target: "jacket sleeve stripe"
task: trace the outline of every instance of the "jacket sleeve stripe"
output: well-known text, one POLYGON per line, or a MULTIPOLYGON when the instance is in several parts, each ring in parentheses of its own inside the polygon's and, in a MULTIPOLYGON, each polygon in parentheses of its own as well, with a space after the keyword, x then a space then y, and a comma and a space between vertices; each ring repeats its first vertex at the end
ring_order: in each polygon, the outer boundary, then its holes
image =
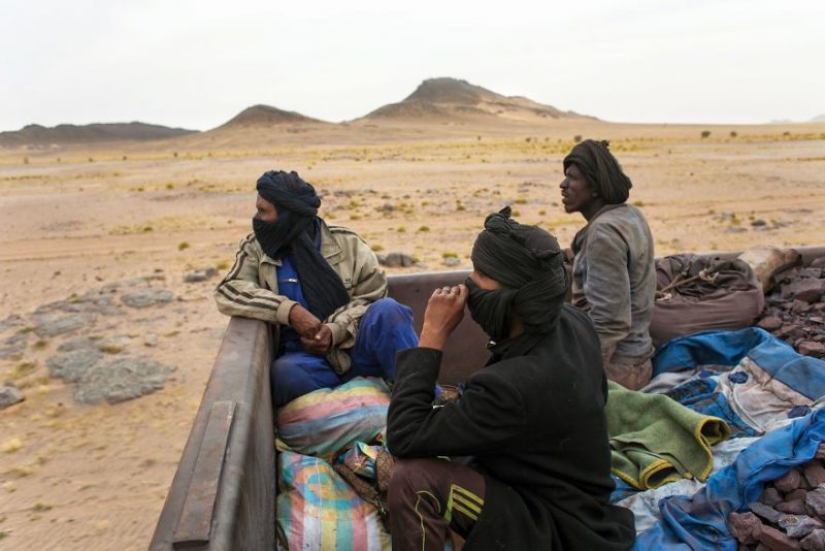
POLYGON ((236 254, 236 258, 233 266, 230 272, 224 279, 225 282, 235 279, 240 271, 244 263, 244 259, 248 256, 245 251, 246 245, 253 240, 253 236, 251 234, 242 242, 236 254))
POLYGON ((280 300, 273 298, 257 296, 257 297, 252 294, 238 291, 230 286, 222 286, 216 291, 233 303, 245 306, 256 306, 266 308, 276 308, 281 304, 280 300))

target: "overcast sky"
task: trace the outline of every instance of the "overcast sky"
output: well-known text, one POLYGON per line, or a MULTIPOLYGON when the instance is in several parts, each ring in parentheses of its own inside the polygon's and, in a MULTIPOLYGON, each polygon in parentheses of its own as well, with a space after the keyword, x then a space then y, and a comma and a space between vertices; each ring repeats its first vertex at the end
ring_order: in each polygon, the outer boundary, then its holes
POLYGON ((30 123, 45 125, 135 121, 200 130, 217 127, 251 105, 264 104, 332 122, 356 119, 381 106, 403 100, 427 77, 455 77, 501 94, 524 96, 538 102, 616 122, 717 123, 758 124, 780 119, 806 121, 825 113, 825 3, 821 0, 572 0, 438 1, 307 0, 0 0, 0 131, 17 130, 30 123))

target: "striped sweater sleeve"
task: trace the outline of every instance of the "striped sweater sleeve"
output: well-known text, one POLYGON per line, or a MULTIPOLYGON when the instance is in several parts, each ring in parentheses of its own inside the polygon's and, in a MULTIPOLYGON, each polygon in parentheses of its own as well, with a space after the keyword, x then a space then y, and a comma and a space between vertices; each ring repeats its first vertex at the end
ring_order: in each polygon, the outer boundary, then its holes
POLYGON ((270 269, 274 270, 274 266, 260 266, 261 253, 253 235, 249 235, 241 243, 237 252, 234 264, 229 272, 216 288, 214 295, 219 311, 227 316, 238 316, 257 319, 271 323, 288 324, 289 311, 295 302, 264 287, 259 282, 265 279, 259 273, 259 269, 270 269))

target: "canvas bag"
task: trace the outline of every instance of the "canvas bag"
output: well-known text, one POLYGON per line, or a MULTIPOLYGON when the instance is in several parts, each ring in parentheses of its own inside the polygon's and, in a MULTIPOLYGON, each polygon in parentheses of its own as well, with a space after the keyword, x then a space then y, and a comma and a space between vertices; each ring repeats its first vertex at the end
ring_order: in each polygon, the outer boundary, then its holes
POLYGON ((657 293, 650 330, 654 345, 658 349, 672 338, 712 330, 736 330, 751 326, 762 311, 765 301, 763 289, 751 266, 741 259, 722 259, 690 254, 682 254, 664 257, 656 261, 657 293))

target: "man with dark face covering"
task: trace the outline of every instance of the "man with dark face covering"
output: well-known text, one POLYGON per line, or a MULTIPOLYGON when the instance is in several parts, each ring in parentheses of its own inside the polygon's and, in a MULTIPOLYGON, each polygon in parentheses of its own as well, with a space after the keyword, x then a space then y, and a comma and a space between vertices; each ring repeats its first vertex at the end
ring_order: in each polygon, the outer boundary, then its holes
POLYGON ((539 227, 522 225, 511 219, 509 207, 488 217, 472 249, 473 271, 465 285, 436 290, 428 301, 418 347, 398 352, 397 377, 388 414, 387 438, 389 451, 396 457, 388 498, 393 550, 442 550, 448 528, 466 539, 465 549, 556 550, 618 550, 631 548, 635 535, 632 512, 608 503, 614 484, 610 475, 611 459, 604 408, 608 396, 598 337, 586 314, 564 303, 567 286, 562 254, 555 238, 539 227), (444 344, 462 319, 466 304, 472 317, 490 337, 491 360, 468 380, 460 398, 441 407, 432 407, 444 344), (473 457, 468 463, 447 457, 473 457))
POLYGON ((383 377, 390 381, 394 380, 396 351, 417 345, 411 309, 387 297, 387 279, 373 251, 357 234, 346 228, 327 225, 317 214, 321 201, 313 187, 294 172, 268 171, 257 182, 257 212, 252 221, 254 231, 241 242, 233 267, 214 292, 219 310, 226 315, 255 318, 270 323, 274 327, 276 357, 271 370, 273 404, 278 407, 299 396, 320 388, 333 388, 358 376, 383 377))

